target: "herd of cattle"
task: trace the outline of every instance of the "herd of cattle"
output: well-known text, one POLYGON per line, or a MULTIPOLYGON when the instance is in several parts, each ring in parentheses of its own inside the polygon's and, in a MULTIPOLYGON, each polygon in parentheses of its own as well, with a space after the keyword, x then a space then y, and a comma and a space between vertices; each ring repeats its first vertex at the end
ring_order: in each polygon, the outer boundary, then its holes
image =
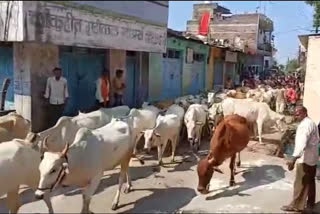
MULTIPOLYGON (((175 151, 180 140, 186 135, 191 148, 195 153, 199 150, 204 130, 214 133, 211 140, 210 151, 206 159, 199 162, 198 168, 199 182, 198 190, 202 193, 206 192, 206 186, 209 182, 214 170, 221 172, 217 167, 228 157, 234 163, 236 156, 247 144, 249 140, 249 124, 257 125, 260 143, 261 141, 262 125, 274 123, 280 130, 284 129, 284 117, 277 107, 278 114, 269 108, 270 101, 274 98, 277 106, 282 106, 281 100, 278 95, 281 90, 260 88, 243 92, 244 89, 232 90, 225 93, 209 93, 205 95, 189 96, 177 98, 172 105, 165 108, 144 103, 141 109, 130 109, 126 106, 105 109, 104 108, 88 113, 80 113, 74 117, 61 117, 54 126, 40 133, 30 133, 30 123, 19 115, 14 112, 0 118, 0 172, 0 196, 7 193, 8 208, 11 213, 16 213, 20 207, 19 196, 19 185, 26 185, 35 190, 36 199, 43 199, 47 205, 49 212, 54 213, 50 200, 50 192, 58 186, 76 185, 83 188, 83 202, 82 213, 88 213, 91 198, 98 186, 104 171, 113 169, 120 164, 119 186, 112 204, 112 210, 117 209, 119 203, 120 193, 124 184, 124 192, 128 193, 131 189, 131 182, 128 170, 131 158, 135 157, 144 165, 144 161, 138 157, 136 148, 140 138, 144 135, 145 143, 144 148, 149 151, 156 146, 158 153, 158 164, 162 165, 162 157, 167 144, 170 140, 172 151, 172 161, 174 161, 175 151)), ((231 173, 230 185, 234 184, 234 167, 230 165, 231 173)), ((238 163, 240 165, 240 154, 238 163)))

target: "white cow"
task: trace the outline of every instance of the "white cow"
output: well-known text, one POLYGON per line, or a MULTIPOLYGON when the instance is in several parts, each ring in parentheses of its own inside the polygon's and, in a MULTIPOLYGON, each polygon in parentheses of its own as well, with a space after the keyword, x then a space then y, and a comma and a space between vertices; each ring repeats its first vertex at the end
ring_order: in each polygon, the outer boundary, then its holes
POLYGON ((144 131, 145 143, 145 149, 146 149, 150 150, 153 146, 157 146, 158 154, 158 162, 160 166, 162 163, 162 156, 166 148, 168 141, 172 142, 171 143, 172 149, 172 154, 171 158, 172 162, 174 162, 174 158, 175 152, 179 137, 180 129, 181 125, 179 116, 178 116, 174 114, 167 114, 163 116, 159 115, 157 119, 157 123, 155 128, 144 131))
POLYGON ((99 110, 88 113, 87 114, 79 113, 79 115, 75 117, 61 117, 56 124, 56 125, 38 134, 38 140, 41 145, 46 137, 47 144, 47 148, 51 151, 56 152, 61 151, 64 147, 64 142, 72 143, 78 130, 81 128, 85 128, 94 129, 102 127, 110 122, 113 117, 119 117, 126 116, 130 110, 128 106, 121 106, 109 109, 105 108, 100 108, 99 110))
MULTIPOLYGON (((40 157, 41 155, 33 141, 35 139, 35 135, 30 138, 25 140, 19 139, 13 139, 12 141, 4 142, 0 144, 0 196, 7 194, 7 202, 10 213, 17 213, 21 205, 19 198, 19 189, 20 185, 26 185, 31 188, 35 191, 37 187, 38 183, 40 179, 40 173, 38 168, 40 163, 40 157)), ((45 194, 44 200, 49 210, 49 213, 53 213, 52 207, 49 196, 45 194)))
POLYGON ((185 112, 183 108, 181 106, 174 104, 170 106, 169 107, 166 112, 166 114, 173 114, 177 115, 180 120, 183 121, 184 116, 185 112))
POLYGON ((203 127, 206 123, 207 117, 207 113, 205 108, 201 105, 197 104, 192 104, 189 108, 185 114, 184 118, 184 122, 187 129, 188 139, 190 143, 191 148, 195 150, 199 150, 200 148, 202 132, 203 127))
POLYGON ((158 108, 154 106, 149 104, 150 103, 144 102, 142 106, 142 109, 148 109, 156 113, 157 114, 158 114, 163 110, 161 110, 158 108))
POLYGON ((104 171, 113 169, 120 164, 121 168, 119 180, 119 187, 112 203, 112 209, 115 210, 118 206, 121 191, 123 183, 127 180, 126 193, 130 191, 131 185, 130 177, 128 174, 128 169, 134 146, 131 139, 131 133, 129 124, 125 122, 116 120, 112 120, 109 124, 101 128, 91 131, 85 128, 81 128, 78 132, 73 143, 70 147, 67 143, 64 149, 61 153, 49 152, 45 152, 39 167, 40 173, 40 180, 36 194, 37 199, 42 199, 43 195, 60 184, 65 185, 76 185, 84 188, 82 193, 83 195, 83 204, 81 213, 89 213, 89 207, 92 196, 95 192, 99 184, 104 171))
POLYGON ((143 131, 154 128, 156 125, 156 121, 158 114, 159 116, 159 111, 160 110, 151 108, 141 109, 135 109, 135 108, 130 110, 130 112, 128 116, 130 117, 132 121, 130 125, 131 126, 132 134, 132 139, 134 142, 134 150, 133 154, 136 154, 136 146, 143 134, 143 131))
POLYGON ((265 103, 257 102, 249 100, 243 99, 239 99, 227 98, 221 103, 224 116, 233 114, 237 114, 244 117, 250 122, 257 125, 259 137, 259 142, 262 143, 262 128, 264 123, 268 121, 272 121, 276 123, 281 132, 284 128, 284 116, 277 113, 271 110, 269 106, 265 103))

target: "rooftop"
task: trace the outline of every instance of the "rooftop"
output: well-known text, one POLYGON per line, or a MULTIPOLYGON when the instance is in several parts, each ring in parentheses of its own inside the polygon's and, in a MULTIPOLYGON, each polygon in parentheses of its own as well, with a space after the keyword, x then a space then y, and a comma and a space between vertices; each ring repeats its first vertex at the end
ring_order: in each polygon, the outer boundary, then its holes
POLYGON ((232 51, 243 52, 242 50, 236 48, 229 45, 223 43, 222 45, 220 41, 208 41, 207 38, 200 35, 198 36, 190 34, 185 33, 187 32, 178 31, 168 28, 167 31, 169 37, 170 35, 176 37, 186 40, 190 40, 196 42, 203 43, 201 44, 208 45, 214 47, 222 48, 227 49, 232 51))

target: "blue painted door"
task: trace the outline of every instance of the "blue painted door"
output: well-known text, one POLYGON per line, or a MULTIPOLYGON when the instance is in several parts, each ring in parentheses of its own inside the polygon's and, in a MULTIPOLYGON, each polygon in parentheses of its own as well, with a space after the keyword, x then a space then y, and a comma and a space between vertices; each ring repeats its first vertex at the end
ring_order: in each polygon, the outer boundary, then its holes
POLYGON ((6 102, 5 106, 6 110, 10 105, 10 108, 14 107, 14 92, 13 88, 14 84, 13 63, 13 51, 11 47, 0 47, 0 91, 2 86, 3 81, 5 78, 9 78, 11 82, 10 83, 6 96, 6 102))
POLYGON ((193 65, 192 63, 191 77, 191 81, 189 86, 187 90, 187 93, 192 95, 199 94, 205 87, 205 69, 204 62, 200 62, 194 61, 193 65))
POLYGON ((135 105, 136 90, 137 82, 136 60, 136 56, 127 56, 126 59, 126 78, 125 76, 126 87, 124 93, 124 104, 129 106, 130 107, 134 107, 135 105))
POLYGON ((217 59, 215 59, 214 62, 214 71, 213 88, 222 87, 223 85, 223 62, 221 60, 217 59))
POLYGON ((63 76, 67 79, 68 83, 68 89, 70 97, 67 104, 65 108, 64 115, 72 116, 77 114, 79 110, 84 111, 89 109, 96 105, 95 90, 96 92, 96 81, 99 77, 104 67, 104 54, 88 54, 70 53, 66 52, 60 54, 60 65, 63 71, 63 76))
POLYGON ((167 99, 179 97, 181 94, 181 84, 182 74, 181 76, 182 70, 182 63, 180 58, 163 58, 162 69, 162 81, 163 85, 162 92, 162 99, 167 99))

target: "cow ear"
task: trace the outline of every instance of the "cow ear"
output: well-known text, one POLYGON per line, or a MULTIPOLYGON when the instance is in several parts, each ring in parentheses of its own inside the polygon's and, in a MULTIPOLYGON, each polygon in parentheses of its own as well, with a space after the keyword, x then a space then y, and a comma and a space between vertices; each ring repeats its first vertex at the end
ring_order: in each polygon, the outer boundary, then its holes
POLYGON ((213 170, 221 174, 225 174, 221 171, 223 170, 221 170, 217 167, 214 167, 213 170))
POLYGON ((69 143, 67 141, 65 145, 65 146, 61 154, 61 157, 66 157, 69 147, 69 143))
POLYGON ((26 137, 25 140, 29 143, 34 143, 34 142, 38 136, 38 134, 31 132, 29 132, 26 137))
POLYGON ((211 165, 214 163, 215 159, 212 153, 210 152, 207 157, 208 163, 211 165))
POLYGON ((144 134, 145 134, 145 131, 142 131, 139 133, 144 134))
POLYGON ((154 133, 157 137, 161 137, 161 135, 159 133, 155 132, 154 133))

